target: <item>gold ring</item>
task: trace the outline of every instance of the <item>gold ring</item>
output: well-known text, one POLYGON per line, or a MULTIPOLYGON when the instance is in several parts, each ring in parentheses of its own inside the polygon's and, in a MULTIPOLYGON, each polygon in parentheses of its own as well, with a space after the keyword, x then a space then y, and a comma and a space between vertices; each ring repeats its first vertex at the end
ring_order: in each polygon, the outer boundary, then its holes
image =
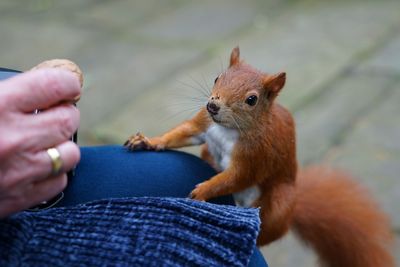
POLYGON ((52 163, 52 175, 56 175, 59 174, 62 168, 63 164, 60 153, 59 152, 56 148, 49 148, 48 150, 47 148, 47 153, 51 159, 52 163))

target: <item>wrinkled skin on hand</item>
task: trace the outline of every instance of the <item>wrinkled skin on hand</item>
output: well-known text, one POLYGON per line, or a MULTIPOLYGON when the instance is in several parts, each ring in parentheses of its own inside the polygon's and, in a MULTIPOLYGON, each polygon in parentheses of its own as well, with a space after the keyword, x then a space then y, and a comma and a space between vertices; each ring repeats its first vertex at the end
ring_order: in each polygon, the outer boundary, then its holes
POLYGON ((64 103, 69 103, 80 94, 81 87, 78 78, 73 73, 63 70, 43 69, 28 72, 0 82, 0 218, 35 205, 43 201, 50 199, 64 189, 67 183, 66 172, 75 166, 80 158, 79 147, 68 140, 77 129, 79 124, 79 111, 73 105, 64 103), (46 150, 52 147, 56 147, 60 153, 63 163, 61 174, 52 175, 52 164, 46 150), (32 112, 37 109, 43 110, 38 115, 32 112))

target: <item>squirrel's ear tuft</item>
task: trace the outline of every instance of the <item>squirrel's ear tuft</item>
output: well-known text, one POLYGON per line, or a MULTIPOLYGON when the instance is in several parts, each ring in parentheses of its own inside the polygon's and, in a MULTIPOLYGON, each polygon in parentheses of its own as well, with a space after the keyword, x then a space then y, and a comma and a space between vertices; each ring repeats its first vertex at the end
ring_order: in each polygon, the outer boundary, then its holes
POLYGON ((230 67, 231 67, 239 63, 240 61, 240 51, 239 46, 237 46, 232 50, 230 58, 230 67))
POLYGON ((268 90, 268 97, 270 97, 275 98, 284 86, 286 81, 286 74, 285 72, 281 72, 273 75, 266 75, 264 81, 264 88, 268 90))

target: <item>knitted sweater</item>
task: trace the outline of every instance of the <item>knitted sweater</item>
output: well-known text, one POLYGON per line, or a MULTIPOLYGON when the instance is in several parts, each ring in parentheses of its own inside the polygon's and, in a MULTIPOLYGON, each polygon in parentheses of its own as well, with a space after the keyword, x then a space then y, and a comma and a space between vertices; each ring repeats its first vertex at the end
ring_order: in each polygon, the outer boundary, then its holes
POLYGON ((54 208, 38 212, 21 212, 0 221, 0 266, 127 266, 246 266, 253 251, 260 224, 257 209, 247 209, 176 198, 152 198, 130 198, 101 200, 70 207, 54 208))

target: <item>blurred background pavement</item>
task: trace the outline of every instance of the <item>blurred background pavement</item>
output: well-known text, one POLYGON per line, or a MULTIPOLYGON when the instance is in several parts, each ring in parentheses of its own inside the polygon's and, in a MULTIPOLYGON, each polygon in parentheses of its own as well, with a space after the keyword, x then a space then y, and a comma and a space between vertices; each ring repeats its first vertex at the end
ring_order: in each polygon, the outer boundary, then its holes
MULTIPOLYGON (((157 1, 97 0, 77 1, 33 0, 27 1, 1 0, 0 5, 0 66, 25 70, 46 59, 68 58, 79 64, 85 75, 85 86, 83 96, 79 105, 82 117, 79 138, 81 145, 121 143, 130 135, 140 130, 150 136, 159 134, 194 114, 198 105, 206 102, 192 99, 201 96, 201 90, 210 89, 216 76, 226 67, 231 48, 240 45, 242 58, 254 66, 267 72, 286 71, 288 82, 278 100, 293 112, 296 118, 298 133, 298 153, 301 164, 322 162, 351 171, 364 184, 370 188, 383 207, 392 217, 393 230, 397 235, 395 253, 400 265, 400 180, 400 0, 375 1, 321 1, 313 0, 283 1, 241 0, 223 1, 219 0, 189 1, 179 0, 157 1)), ((282 240, 262 249, 271 266, 316 266, 314 255, 290 235, 282 240)), ((189 149, 192 153, 197 153, 197 149, 189 149)))

